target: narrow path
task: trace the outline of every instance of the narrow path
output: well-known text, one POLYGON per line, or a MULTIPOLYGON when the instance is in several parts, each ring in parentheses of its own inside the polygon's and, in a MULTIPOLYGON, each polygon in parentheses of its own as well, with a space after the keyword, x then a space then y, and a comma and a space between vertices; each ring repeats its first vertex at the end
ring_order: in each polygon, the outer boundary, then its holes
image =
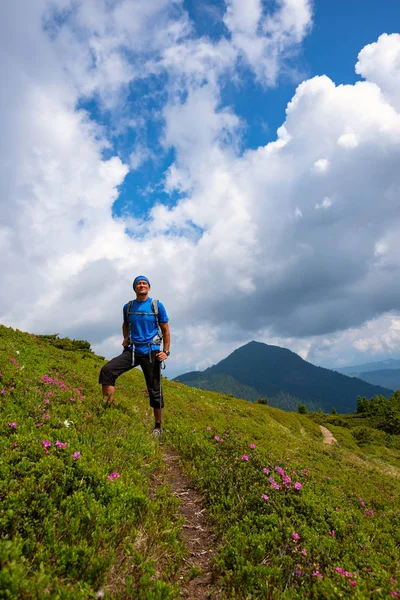
POLYGON ((320 428, 323 435, 324 436, 323 443, 326 444, 332 445, 335 441, 337 444, 337 440, 334 437, 332 433, 325 427, 321 425, 320 424, 320 428))
POLYGON ((179 498, 180 504, 179 511, 184 520, 182 535, 188 554, 185 564, 178 576, 178 581, 180 588, 181 598, 192 600, 218 599, 220 597, 212 568, 212 560, 216 550, 216 537, 208 520, 202 496, 195 490, 189 478, 181 471, 179 463, 180 456, 169 448, 163 450, 163 460, 167 468, 167 480, 175 495, 179 498))

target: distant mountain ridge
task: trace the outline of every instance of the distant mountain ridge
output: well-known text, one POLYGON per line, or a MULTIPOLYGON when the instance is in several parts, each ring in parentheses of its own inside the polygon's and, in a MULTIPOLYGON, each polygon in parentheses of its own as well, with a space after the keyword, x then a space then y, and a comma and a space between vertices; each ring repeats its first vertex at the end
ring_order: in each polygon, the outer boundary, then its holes
POLYGON ((374 385, 380 385, 395 390, 400 389, 400 360, 396 359, 388 359, 383 361, 368 363, 337 369, 338 372, 352 377, 356 377, 374 385))
POLYGON ((313 365, 288 349, 252 341, 236 350, 226 358, 202 372, 192 372, 177 376, 175 380, 193 387, 220 392, 253 401, 261 397, 267 397, 272 405, 289 410, 296 410, 299 402, 303 403, 310 409, 321 409, 325 412, 330 412, 333 406, 341 414, 355 411, 358 395, 370 398, 376 395, 382 395, 389 397, 393 390, 377 385, 373 385, 355 377, 350 377, 334 371, 313 365))
POLYGON ((349 375, 357 375, 361 373, 365 373, 374 371, 389 370, 395 370, 400 369, 400 359, 388 359, 381 361, 366 363, 340 368, 336 368, 335 370, 342 374, 349 375))

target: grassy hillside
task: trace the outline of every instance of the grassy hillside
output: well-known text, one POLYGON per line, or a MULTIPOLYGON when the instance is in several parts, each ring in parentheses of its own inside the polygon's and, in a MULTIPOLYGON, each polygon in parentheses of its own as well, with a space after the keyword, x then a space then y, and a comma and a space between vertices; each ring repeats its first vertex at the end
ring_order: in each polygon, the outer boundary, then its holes
POLYGON ((372 397, 378 394, 389 396, 393 390, 375 385, 354 377, 348 377, 335 371, 312 365, 290 350, 253 341, 239 348, 217 364, 201 372, 193 372, 178 376, 176 380, 191 386, 236 395, 240 392, 240 397, 250 400, 261 397, 266 397, 272 401, 271 403, 282 408, 294 403, 287 401, 290 396, 298 403, 304 403, 310 411, 319 408, 326 412, 334 406, 339 412, 348 413, 355 410, 358 395, 372 397), (281 403, 283 394, 286 399, 285 406, 281 403))
MULTIPOLYGON (((56 340, 30 336, 0 326, 1 457, 0 476, 1 485, 0 598, 95 598, 100 589, 106 598, 179 599, 179 571, 185 556, 176 499, 162 480, 162 450, 150 438, 151 416, 140 371, 130 373, 121 378, 115 407, 103 408, 97 383, 98 370, 103 361, 77 342, 73 351, 54 346, 56 340)), ((308 417, 165 381, 165 445, 175 448, 181 458, 181 464, 203 496, 219 540, 214 565, 217 599, 384 598, 399 594, 400 527, 399 502, 400 451, 379 441, 382 452, 369 458, 369 442, 360 444, 345 425, 327 425, 347 436, 347 442, 332 446, 323 445, 319 425, 308 417)))

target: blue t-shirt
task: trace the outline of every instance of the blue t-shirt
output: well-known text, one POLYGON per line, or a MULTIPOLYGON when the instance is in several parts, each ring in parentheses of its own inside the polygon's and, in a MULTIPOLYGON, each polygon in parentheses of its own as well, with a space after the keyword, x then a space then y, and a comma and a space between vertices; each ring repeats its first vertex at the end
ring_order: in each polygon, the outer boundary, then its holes
MULTIPOLYGON (((123 317, 124 323, 129 322, 129 330, 131 338, 135 348, 135 352, 142 354, 147 354, 152 350, 160 350, 160 341, 157 342, 158 333, 157 320, 151 305, 153 298, 149 298, 142 302, 135 299, 132 303, 128 321, 127 309, 128 311, 128 302, 123 309, 123 317)), ((169 321, 164 305, 158 301, 158 319, 159 323, 165 323, 169 321)))

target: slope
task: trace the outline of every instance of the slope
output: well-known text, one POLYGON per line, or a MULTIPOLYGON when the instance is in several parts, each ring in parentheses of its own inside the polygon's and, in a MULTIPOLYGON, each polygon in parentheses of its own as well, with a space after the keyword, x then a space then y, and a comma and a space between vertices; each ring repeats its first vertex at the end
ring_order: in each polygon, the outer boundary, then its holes
MULTIPOLYGON (((141 373, 131 372, 120 381, 115 407, 105 409, 100 403, 97 376, 102 360, 86 351, 64 351, 47 340, 0 327, 0 349, 2 393, 1 417, 2 563, 0 593, 13 597, 96 598, 136 598, 158 600, 181 597, 179 578, 186 553, 175 499, 168 485, 159 485, 163 450, 155 447, 148 433, 151 418, 141 373)), ((369 460, 361 446, 323 445, 319 426, 304 416, 188 387, 173 381, 165 381, 165 448, 179 453, 181 466, 203 497, 215 532, 216 555, 213 564, 215 592, 211 597, 224 599, 307 598, 375 598, 400 593, 395 581, 400 557, 399 520, 399 455, 394 450, 389 460, 369 460)))
POLYGON ((224 360, 200 373, 190 373, 179 376, 175 380, 196 387, 218 390, 228 394, 241 387, 244 391, 242 397, 251 400, 257 397, 279 398, 279 394, 285 393, 303 402, 310 408, 320 408, 327 413, 334 407, 341 413, 354 411, 358 395, 369 397, 379 394, 389 396, 393 390, 367 383, 359 379, 346 376, 334 371, 312 365, 290 350, 253 341, 237 349, 224 360), (246 388, 251 389, 251 393, 246 394, 246 388))

